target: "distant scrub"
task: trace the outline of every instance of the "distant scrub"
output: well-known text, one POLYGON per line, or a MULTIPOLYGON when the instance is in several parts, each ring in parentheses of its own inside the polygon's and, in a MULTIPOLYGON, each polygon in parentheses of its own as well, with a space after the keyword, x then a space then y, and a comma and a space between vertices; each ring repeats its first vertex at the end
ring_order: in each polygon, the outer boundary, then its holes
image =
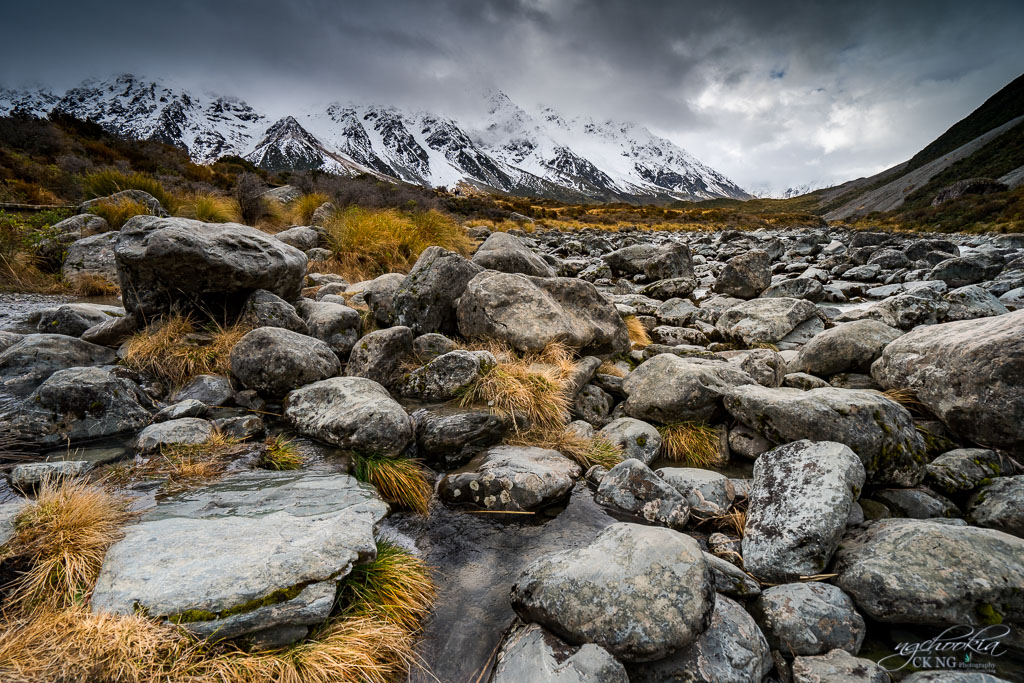
POLYGON ((115 230, 119 230, 129 219, 135 216, 149 214, 147 207, 141 203, 125 197, 115 200, 104 200, 91 205, 87 211, 102 218, 115 230))
POLYGON ((88 197, 105 197, 122 191, 131 189, 144 191, 157 199, 166 210, 173 213, 177 208, 177 199, 163 188, 160 182, 141 173, 134 173, 128 174, 112 169, 108 169, 89 174, 83 178, 83 188, 88 197))

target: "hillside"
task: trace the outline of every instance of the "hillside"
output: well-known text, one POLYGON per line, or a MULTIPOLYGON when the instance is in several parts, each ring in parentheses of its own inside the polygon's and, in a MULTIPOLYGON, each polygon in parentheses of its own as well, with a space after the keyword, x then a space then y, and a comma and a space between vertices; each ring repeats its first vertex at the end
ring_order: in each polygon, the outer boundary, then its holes
POLYGON ((942 189, 955 182, 975 178, 989 178, 1004 183, 1009 191, 1019 185, 1024 175, 1024 76, 1020 76, 995 94, 968 116, 955 124, 907 161, 871 177, 858 179, 819 193, 818 210, 829 220, 855 220, 869 215, 895 211, 915 211, 927 207, 942 189))
POLYGON ((0 89, 0 116, 18 112, 41 117, 55 111, 98 123, 108 132, 127 138, 163 142, 184 149, 195 164, 210 164, 224 156, 240 156, 266 170, 315 170, 344 175, 372 174, 433 188, 443 187, 581 202, 661 203, 722 197, 749 198, 743 189, 671 142, 634 123, 587 117, 566 117, 548 107, 532 115, 498 90, 486 95, 486 120, 468 124, 434 112, 401 110, 387 105, 334 103, 322 109, 301 107, 276 121, 237 98, 196 92, 165 82, 123 75, 103 81, 89 81, 62 94, 46 90, 18 91, 0 89))

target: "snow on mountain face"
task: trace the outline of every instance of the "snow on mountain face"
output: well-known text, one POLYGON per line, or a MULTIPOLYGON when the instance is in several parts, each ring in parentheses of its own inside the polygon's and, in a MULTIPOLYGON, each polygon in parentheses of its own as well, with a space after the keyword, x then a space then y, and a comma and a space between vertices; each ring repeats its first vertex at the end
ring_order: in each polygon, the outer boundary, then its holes
POLYGON ((755 189, 750 192, 755 198, 772 199, 788 199, 798 197, 830 186, 830 183, 820 182, 813 182, 791 187, 781 190, 774 189, 768 186, 762 186, 755 189))
POLYGON ((183 148, 199 163, 210 163, 227 154, 240 155, 269 170, 316 169, 339 174, 368 173, 434 187, 468 184, 484 189, 529 196, 546 196, 575 201, 595 200, 641 201, 659 199, 747 198, 749 194, 675 145, 634 124, 578 118, 566 119, 549 107, 532 116, 499 91, 487 95, 488 116, 483 126, 471 131, 452 119, 427 112, 404 112, 392 107, 332 104, 324 110, 297 113, 268 125, 268 119, 238 99, 196 94, 165 84, 124 75, 102 82, 89 81, 61 96, 45 91, 0 90, 0 116, 18 111, 41 116, 54 109, 95 121, 114 134, 137 139, 154 139, 183 148))

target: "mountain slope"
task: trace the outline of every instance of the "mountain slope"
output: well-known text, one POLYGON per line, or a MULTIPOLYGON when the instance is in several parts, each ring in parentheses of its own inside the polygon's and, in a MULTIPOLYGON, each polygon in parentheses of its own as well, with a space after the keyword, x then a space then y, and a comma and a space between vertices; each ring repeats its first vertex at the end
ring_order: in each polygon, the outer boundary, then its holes
POLYGON ((750 197, 742 189, 677 146, 636 124, 580 118, 566 119, 550 108, 532 116, 499 91, 488 94, 488 119, 482 129, 471 129, 450 118, 431 112, 408 112, 385 106, 332 104, 323 110, 297 111, 274 122, 238 99, 193 92, 161 82, 122 75, 105 81, 88 81, 60 96, 46 90, 30 91, 0 90, 0 116, 17 111, 40 116, 54 109, 99 124, 107 131, 127 138, 160 141, 185 149, 196 163, 211 163, 223 155, 240 155, 269 170, 317 170, 346 174, 366 172, 431 187, 468 185, 480 190, 581 202, 594 200, 640 202, 750 197))
POLYGON ((968 116, 958 122, 909 160, 871 177, 858 179, 825 191, 819 203, 827 220, 843 220, 878 212, 893 211, 912 199, 921 202, 931 199, 924 194, 933 194, 944 186, 959 180, 980 176, 998 177, 1016 187, 1024 175, 1020 170, 1024 165, 1024 156, 1020 152, 1021 127, 1024 123, 1024 75, 1006 86, 968 116))

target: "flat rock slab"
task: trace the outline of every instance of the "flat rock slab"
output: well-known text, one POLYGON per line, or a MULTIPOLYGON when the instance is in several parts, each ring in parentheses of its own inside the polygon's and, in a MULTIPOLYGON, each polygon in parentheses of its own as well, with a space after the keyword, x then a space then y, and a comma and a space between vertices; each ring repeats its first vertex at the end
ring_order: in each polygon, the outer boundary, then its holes
POLYGON ((441 498, 452 504, 474 504, 490 510, 521 511, 536 510, 565 497, 581 473, 580 466, 557 451, 534 447, 503 446, 491 447, 481 454, 481 461, 475 472, 449 474, 441 480, 438 491, 441 498))
POLYGON ((334 584, 355 566, 375 558, 374 527, 388 513, 388 506, 367 486, 344 474, 305 472, 247 472, 229 477, 211 486, 169 498, 148 513, 108 550, 92 599, 92 611, 127 615, 141 610, 153 617, 178 618, 202 635, 232 637, 276 626, 314 623, 325 618, 331 609, 334 584))

